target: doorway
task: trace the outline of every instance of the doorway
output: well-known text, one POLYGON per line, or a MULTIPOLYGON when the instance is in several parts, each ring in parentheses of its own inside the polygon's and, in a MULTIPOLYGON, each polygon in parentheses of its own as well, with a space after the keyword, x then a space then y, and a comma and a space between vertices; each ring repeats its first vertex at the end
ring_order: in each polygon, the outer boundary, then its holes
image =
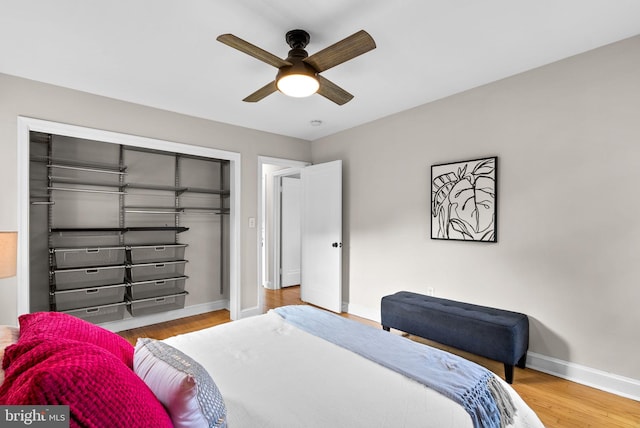
POLYGON ((276 237, 276 251, 278 251, 279 262, 276 266, 280 273, 275 276, 280 280, 275 283, 276 287, 282 288, 286 287, 299 286, 301 283, 301 236, 302 184, 299 174, 279 177, 280 199, 279 205, 280 209, 279 233, 276 237))
POLYGON ((262 190, 258 194, 258 200, 259 214, 257 223, 258 231, 258 296, 260 312, 264 309, 265 289, 273 290, 281 288, 279 271, 280 267, 280 256, 281 252, 280 233, 281 218, 280 195, 278 189, 282 177, 292 177, 299 176, 300 170, 311 163, 287 159, 259 156, 258 161, 258 188, 262 190))
POLYGON ((261 313, 264 308, 264 289, 280 289, 282 284, 280 270, 282 264, 280 258, 283 253, 281 235, 278 226, 282 221, 279 198, 280 194, 279 186, 283 177, 301 176, 300 203, 300 250, 296 250, 300 256, 300 281, 303 300, 338 313, 342 311, 342 234, 341 227, 342 211, 342 164, 340 160, 314 165, 303 162, 274 158, 259 157, 258 176, 259 183, 258 202, 259 211, 257 248, 258 260, 258 308, 261 313))

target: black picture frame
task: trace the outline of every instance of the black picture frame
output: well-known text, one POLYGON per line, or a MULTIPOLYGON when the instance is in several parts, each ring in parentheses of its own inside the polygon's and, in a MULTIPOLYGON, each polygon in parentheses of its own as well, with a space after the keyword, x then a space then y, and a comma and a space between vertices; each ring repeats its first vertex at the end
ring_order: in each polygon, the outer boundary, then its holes
POLYGON ((498 156, 431 165, 431 239, 442 240, 488 242, 497 242, 497 199, 498 156))

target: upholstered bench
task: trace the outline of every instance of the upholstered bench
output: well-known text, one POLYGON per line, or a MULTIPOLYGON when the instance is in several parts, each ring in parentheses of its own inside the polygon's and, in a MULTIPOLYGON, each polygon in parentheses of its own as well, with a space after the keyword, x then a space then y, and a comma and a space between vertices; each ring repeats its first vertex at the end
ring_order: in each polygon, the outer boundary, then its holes
POLYGON ((391 295, 383 297, 381 301, 381 323, 386 332, 392 328, 498 361, 504 363, 506 382, 512 383, 514 365, 525 369, 529 335, 528 316, 520 313, 428 296, 410 292, 402 291, 391 295))

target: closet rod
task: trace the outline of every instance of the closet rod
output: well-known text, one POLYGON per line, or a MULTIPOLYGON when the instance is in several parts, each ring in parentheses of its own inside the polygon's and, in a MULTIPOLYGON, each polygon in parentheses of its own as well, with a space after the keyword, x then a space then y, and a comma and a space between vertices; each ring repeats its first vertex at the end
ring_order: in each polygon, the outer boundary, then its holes
POLYGON ((46 166, 49 168, 55 168, 73 170, 86 172, 90 172, 110 174, 126 175, 128 173, 119 171, 114 171, 102 169, 82 167, 78 167, 56 164, 51 164, 46 166))
POLYGON ((135 210, 125 209, 124 212, 126 213, 130 213, 151 214, 169 214, 173 215, 174 214, 179 213, 182 211, 176 210, 157 211, 151 210, 135 210))
POLYGON ((125 209, 124 212, 127 213, 150 214, 203 214, 212 215, 210 214, 218 215, 223 214, 220 209, 189 208, 181 208, 174 210, 156 210, 134 209, 125 209))
POLYGON ((219 215, 224 214, 220 212, 215 210, 200 210, 192 211, 194 210, 185 209, 182 213, 182 214, 193 215, 219 215))
POLYGON ((66 191, 77 192, 93 193, 106 194, 110 194, 123 195, 127 192, 109 191, 95 190, 87 189, 67 188, 61 187, 48 187, 48 190, 66 191))

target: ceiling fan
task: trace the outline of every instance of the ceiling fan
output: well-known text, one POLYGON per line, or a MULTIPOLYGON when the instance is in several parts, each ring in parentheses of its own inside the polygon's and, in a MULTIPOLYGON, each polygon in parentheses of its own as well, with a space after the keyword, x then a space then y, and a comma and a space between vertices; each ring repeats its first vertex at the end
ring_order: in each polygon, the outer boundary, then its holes
POLYGON ((250 43, 231 34, 220 35, 217 40, 227 45, 279 69, 276 79, 243 99, 246 102, 257 102, 274 92, 278 90, 287 95, 295 97, 305 97, 317 93, 339 105, 343 105, 352 99, 354 96, 329 80, 321 76, 320 73, 374 49, 376 45, 373 39, 366 31, 362 30, 310 56, 305 49, 310 40, 309 34, 304 30, 296 29, 286 33, 285 40, 291 49, 286 59, 282 59, 250 43))

